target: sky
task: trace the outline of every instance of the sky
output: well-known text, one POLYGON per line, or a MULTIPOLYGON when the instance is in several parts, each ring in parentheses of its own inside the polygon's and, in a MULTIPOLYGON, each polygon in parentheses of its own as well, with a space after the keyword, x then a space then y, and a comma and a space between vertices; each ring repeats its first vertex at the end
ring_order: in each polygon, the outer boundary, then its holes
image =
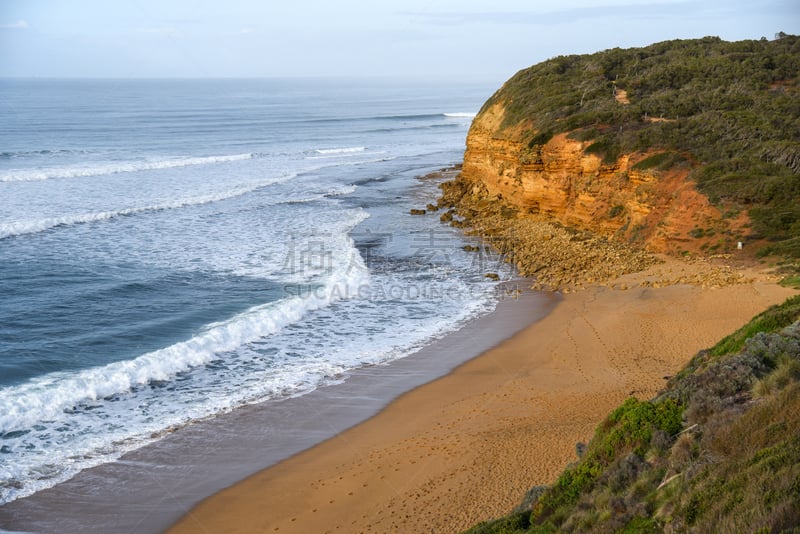
POLYGON ((0 77, 184 78, 249 77, 400 77, 501 83, 519 69, 555 56, 591 52, 616 47, 642 46, 663 40, 716 35, 728 40, 771 38, 778 32, 800 34, 800 0, 667 0, 646 2, 638 0, 559 0, 546 2, 513 0, 77 0, 0 0, 0 77))

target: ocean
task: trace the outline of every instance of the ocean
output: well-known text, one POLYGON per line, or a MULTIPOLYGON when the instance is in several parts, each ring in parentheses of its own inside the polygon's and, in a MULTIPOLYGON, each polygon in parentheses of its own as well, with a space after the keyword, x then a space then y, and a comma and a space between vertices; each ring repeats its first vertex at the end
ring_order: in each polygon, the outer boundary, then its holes
POLYGON ((488 86, 333 80, 0 80, 0 505, 33 494, 196 422, 265 400, 302 396, 319 388, 346 381, 351 371, 401 359, 495 308, 498 298, 497 283, 483 275, 494 271, 506 280, 513 274, 498 257, 462 250, 471 240, 439 222, 438 214, 410 215, 437 196, 437 181, 418 177, 461 161, 470 120, 492 91, 488 86))

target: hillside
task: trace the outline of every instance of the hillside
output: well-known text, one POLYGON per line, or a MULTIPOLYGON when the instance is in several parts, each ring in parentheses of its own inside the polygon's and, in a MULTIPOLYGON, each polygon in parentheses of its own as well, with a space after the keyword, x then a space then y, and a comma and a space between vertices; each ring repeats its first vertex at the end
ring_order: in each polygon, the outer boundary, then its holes
POLYGON ((486 102, 469 131, 463 170, 441 207, 453 208, 443 218, 458 220, 480 217, 480 201, 504 208, 507 219, 537 218, 592 232, 611 240, 643 245, 649 250, 676 254, 734 252, 741 241, 746 252, 800 257, 800 37, 781 34, 774 40, 726 42, 714 37, 663 42, 642 48, 608 50, 594 54, 557 57, 518 72, 486 102))
POLYGON ((552 487, 534 487, 519 507, 507 517, 475 526, 469 534, 575 531, 584 532, 782 532, 792 528, 800 529, 800 295, 757 316, 748 324, 707 351, 701 351, 658 397, 649 401, 628 400, 602 421, 589 445, 578 444, 579 460, 565 470, 552 487))

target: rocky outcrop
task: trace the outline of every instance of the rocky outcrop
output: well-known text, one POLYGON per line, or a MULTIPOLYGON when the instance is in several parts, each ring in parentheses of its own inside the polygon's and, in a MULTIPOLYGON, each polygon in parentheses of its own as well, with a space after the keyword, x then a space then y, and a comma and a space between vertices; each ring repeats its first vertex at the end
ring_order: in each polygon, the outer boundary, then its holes
POLYGON ((469 184, 460 177, 442 184, 443 195, 439 200, 439 208, 449 208, 439 219, 455 226, 465 228, 467 232, 482 237, 485 243, 498 251, 505 261, 514 264, 521 275, 536 278, 534 288, 541 289, 547 288, 567 291, 610 281, 622 275, 640 271, 658 262, 651 254, 624 243, 617 242, 590 232, 569 228, 528 215, 505 203, 496 195, 491 195, 483 184, 469 184))
MULTIPOLYGON (((636 164, 654 153, 623 154, 610 163, 586 151, 591 143, 573 139, 566 133, 557 134, 542 144, 525 143, 519 140, 531 138, 532 124, 503 127, 503 103, 495 103, 483 109, 471 125, 463 166, 456 178, 441 185, 443 193, 435 209, 444 209, 440 219, 482 237, 517 267, 521 275, 536 277, 537 286, 564 289, 609 282, 620 276, 645 269, 659 261, 648 252, 665 252, 677 255, 717 251, 722 245, 729 250, 745 232, 746 215, 724 217, 688 178, 690 165, 665 171, 636 169, 636 164)), ((654 280, 654 286, 682 283, 717 286, 741 282, 740 277, 721 272, 708 279, 654 280)))
POLYGON ((518 139, 530 138, 531 124, 502 128, 504 109, 499 101, 485 109, 476 117, 469 132, 462 174, 459 178, 470 193, 484 191, 484 195, 516 210, 520 217, 532 216, 591 232, 619 241, 638 243, 653 251, 678 253, 684 251, 696 252, 724 241, 727 248, 741 236, 735 220, 726 219, 688 179, 689 167, 665 172, 635 169, 634 164, 653 154, 643 153, 622 155, 612 162, 603 162, 599 156, 585 153, 591 142, 571 139, 567 133, 557 134, 544 144, 526 144, 518 139))

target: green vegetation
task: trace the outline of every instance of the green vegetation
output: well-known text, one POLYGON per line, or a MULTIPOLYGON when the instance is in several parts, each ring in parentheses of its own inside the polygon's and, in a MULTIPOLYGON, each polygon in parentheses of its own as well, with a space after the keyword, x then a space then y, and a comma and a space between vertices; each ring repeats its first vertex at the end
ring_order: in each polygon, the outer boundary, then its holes
POLYGON ((670 435, 679 431, 681 423, 682 406, 672 398, 657 402, 641 402, 631 397, 621 406, 614 411, 598 429, 582 461, 567 469, 559 478, 551 490, 544 493, 535 504, 533 516, 539 520, 552 517, 559 517, 577 503, 582 494, 592 487, 607 470, 621 459, 626 465, 617 472, 612 483, 617 485, 631 475, 636 474, 638 459, 649 450, 654 431, 670 435), (631 469, 624 473, 622 469, 631 469))
POLYGON ((786 327, 800 319, 800 296, 795 296, 780 305, 772 306, 752 319, 749 323, 730 335, 726 337, 709 350, 713 356, 721 356, 740 351, 744 345, 745 341, 759 332, 771 333, 786 327))
POLYGON ((592 142, 585 150, 611 164, 620 154, 659 152, 639 162, 634 168, 662 170, 689 165, 700 190, 721 207, 746 209, 752 221, 753 238, 765 238, 771 243, 761 254, 800 257, 800 37, 780 33, 775 40, 726 42, 716 37, 669 41, 634 49, 613 49, 589 55, 559 56, 516 73, 486 104, 485 108, 499 102, 506 108, 503 126, 508 135, 533 147, 544 143, 556 133, 568 132, 571 138, 592 142), (630 103, 623 105, 613 97, 618 90, 625 90, 630 103))
POLYGON ((638 533, 681 532, 781 532, 800 528, 800 295, 757 315, 752 321, 711 349, 700 352, 684 371, 673 377, 659 397, 649 401, 627 400, 607 417, 576 463, 568 467, 551 488, 534 488, 512 515, 472 527, 469 534, 530 533, 565 531, 638 533))
POLYGON ((687 159, 678 153, 672 152, 661 152, 640 161, 632 167, 633 169, 640 170, 647 170, 651 169, 660 170, 666 170, 687 163, 687 159))

